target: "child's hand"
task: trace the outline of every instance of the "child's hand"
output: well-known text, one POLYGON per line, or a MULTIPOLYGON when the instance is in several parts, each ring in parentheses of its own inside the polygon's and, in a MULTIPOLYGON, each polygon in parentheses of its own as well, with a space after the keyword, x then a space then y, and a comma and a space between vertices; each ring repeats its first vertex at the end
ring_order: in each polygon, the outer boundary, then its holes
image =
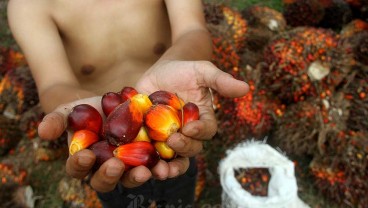
MULTIPOLYGON (((152 93, 158 90, 164 90, 175 93, 186 102, 193 102, 199 107, 200 115, 200 120, 190 122, 184 126, 181 132, 173 134, 167 141, 168 145, 174 149, 180 156, 187 157, 196 156, 203 148, 202 142, 211 139, 215 134, 217 130, 217 123, 214 112, 211 93, 209 88, 215 90, 221 95, 229 97, 240 97, 245 95, 248 90, 248 86, 245 82, 234 79, 232 76, 220 70, 211 63, 206 61, 162 61, 156 63, 138 82, 136 88, 139 92, 146 94, 152 93)), ((160 178, 167 178, 175 177, 185 172, 184 168, 188 168, 188 159, 179 158, 173 160, 167 164, 163 164, 160 172, 160 178)))

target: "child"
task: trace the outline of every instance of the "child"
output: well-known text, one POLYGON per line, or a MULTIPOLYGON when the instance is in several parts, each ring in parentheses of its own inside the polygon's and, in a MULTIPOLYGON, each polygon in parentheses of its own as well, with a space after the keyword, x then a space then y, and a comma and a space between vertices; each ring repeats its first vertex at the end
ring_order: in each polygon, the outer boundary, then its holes
MULTIPOLYGON (((39 136, 44 139, 56 139, 66 128, 66 117, 74 105, 85 103, 92 105, 101 111, 100 101, 102 95, 106 92, 121 90, 125 86, 133 86, 141 93, 149 94, 160 89, 177 93, 184 101, 196 103, 200 109, 200 120, 189 123, 182 129, 182 133, 177 133, 168 138, 168 144, 181 156, 169 162, 161 161, 150 170, 142 165, 124 173, 124 164, 115 157, 107 161, 91 176, 90 185, 97 191, 104 206, 109 207, 147 206, 154 200, 158 206, 169 205, 176 207, 193 206, 195 174, 195 165, 192 158, 202 150, 202 141, 210 139, 216 133, 217 127, 211 100, 210 87, 225 96, 234 97, 244 96, 248 89, 247 84, 234 78, 218 69, 208 61, 211 56, 211 40, 204 20, 201 0, 10 0, 8 7, 8 18, 13 35, 26 57, 37 85, 41 105, 47 114, 39 127, 39 136)), ((85 178, 89 173, 95 159, 94 154, 88 150, 83 150, 69 157, 66 164, 67 173, 76 178, 85 178)))

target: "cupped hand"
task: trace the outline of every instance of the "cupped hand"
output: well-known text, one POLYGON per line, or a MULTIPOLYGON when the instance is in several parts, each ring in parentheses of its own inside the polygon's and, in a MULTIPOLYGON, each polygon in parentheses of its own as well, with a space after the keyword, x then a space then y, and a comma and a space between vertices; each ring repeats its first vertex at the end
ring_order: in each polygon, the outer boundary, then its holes
POLYGON ((187 157, 192 157, 199 153, 203 147, 202 142, 211 139, 215 134, 217 130, 217 123, 214 112, 212 100, 211 89, 226 97, 240 97, 245 95, 248 91, 249 87, 245 82, 235 79, 229 74, 224 72, 208 61, 162 61, 157 63, 148 70, 138 82, 135 88, 141 93, 150 94, 158 90, 164 90, 175 93, 186 102, 193 102, 199 107, 200 115, 200 119, 196 121, 188 122, 182 129, 180 133, 175 133, 168 139, 167 143, 171 147, 181 156, 162 166, 161 175, 162 178, 175 177, 185 172, 188 167, 188 161, 187 157))
MULTIPOLYGON (((86 149, 69 156, 66 163, 66 170, 69 175, 75 178, 82 179, 91 174, 90 184, 94 190, 101 192, 107 192, 113 190, 117 184, 117 183, 122 182, 123 186, 130 188, 139 186, 150 179, 153 176, 162 179, 166 178, 166 171, 163 178, 162 170, 166 170, 165 166, 168 165, 161 161, 154 167, 150 170, 144 166, 140 166, 133 168, 126 172, 123 162, 116 158, 112 158, 103 163, 97 171, 92 174, 91 170, 95 162, 96 158, 94 154, 91 150, 86 149)), ((61 136, 64 131, 68 130, 68 142, 70 145, 70 140, 72 132, 67 129, 67 118, 74 106, 81 104, 89 104, 98 110, 102 116, 104 115, 101 107, 101 97, 99 96, 75 101, 70 103, 61 105, 52 112, 46 115, 38 128, 38 133, 41 138, 47 140, 54 140, 61 136)), ((189 162, 182 162, 183 158, 179 166, 189 162)), ((186 167, 180 168, 185 170, 186 167)))

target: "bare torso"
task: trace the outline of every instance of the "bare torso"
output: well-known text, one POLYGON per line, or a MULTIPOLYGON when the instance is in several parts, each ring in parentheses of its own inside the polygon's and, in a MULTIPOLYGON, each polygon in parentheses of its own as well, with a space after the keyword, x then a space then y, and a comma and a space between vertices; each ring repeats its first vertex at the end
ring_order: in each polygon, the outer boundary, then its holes
POLYGON ((163 0, 56 0, 52 12, 54 20, 58 26, 70 64, 83 88, 99 94, 109 91, 118 91, 124 86, 133 86, 139 78, 164 52, 171 45, 171 38, 170 27, 165 6, 163 0))

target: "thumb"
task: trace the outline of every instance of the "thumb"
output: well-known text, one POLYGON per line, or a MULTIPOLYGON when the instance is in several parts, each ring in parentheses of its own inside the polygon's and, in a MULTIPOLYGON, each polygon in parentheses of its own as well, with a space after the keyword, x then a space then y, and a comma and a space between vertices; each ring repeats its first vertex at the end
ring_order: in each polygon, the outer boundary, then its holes
POLYGON ((200 75, 204 78, 203 79, 205 86, 203 87, 208 87, 213 89, 223 96, 228 97, 241 97, 245 95, 249 90, 249 86, 246 82, 239 80, 236 79, 229 74, 224 72, 211 63, 207 64, 208 63, 204 64, 201 64, 201 66, 199 66, 199 70, 202 74, 200 75))

